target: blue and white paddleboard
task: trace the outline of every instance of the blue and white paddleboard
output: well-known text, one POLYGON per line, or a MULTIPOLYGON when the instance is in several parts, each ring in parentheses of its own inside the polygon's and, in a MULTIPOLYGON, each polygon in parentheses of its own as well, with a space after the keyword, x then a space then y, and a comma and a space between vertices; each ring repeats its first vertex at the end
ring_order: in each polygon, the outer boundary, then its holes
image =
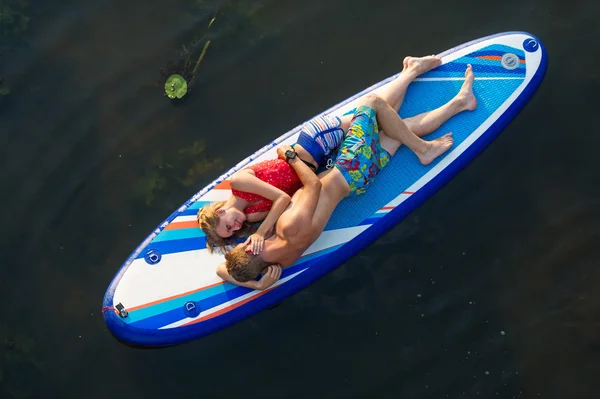
MULTIPOLYGON (((452 98, 463 84, 466 65, 472 64, 475 75, 474 90, 478 103, 476 111, 460 113, 425 139, 429 140, 451 131, 455 141, 451 150, 428 166, 422 166, 408 149, 401 148, 364 195, 347 198, 339 205, 321 236, 294 265, 284 269, 280 280, 267 291, 255 291, 223 282, 215 273, 215 267, 225 259, 222 254, 210 254, 205 246, 205 238, 196 221, 198 208, 213 201, 227 199, 231 193, 227 179, 244 167, 263 160, 276 158, 276 147, 282 143, 291 144, 296 141, 300 126, 294 128, 241 162, 195 195, 158 226, 126 260, 107 289, 103 303, 103 312, 108 328, 118 339, 131 344, 145 346, 160 346, 176 344, 203 336, 228 326, 269 307, 300 290, 341 264, 382 235, 433 194, 481 152, 515 116, 528 101, 542 81, 547 65, 547 55, 541 42, 531 34, 520 32, 507 32, 475 40, 442 53, 442 65, 420 77, 410 85, 400 112, 401 117, 407 117, 437 108, 452 98)), ((329 109, 324 114, 344 115, 353 111, 359 97, 387 84, 398 75, 394 75, 329 109)))

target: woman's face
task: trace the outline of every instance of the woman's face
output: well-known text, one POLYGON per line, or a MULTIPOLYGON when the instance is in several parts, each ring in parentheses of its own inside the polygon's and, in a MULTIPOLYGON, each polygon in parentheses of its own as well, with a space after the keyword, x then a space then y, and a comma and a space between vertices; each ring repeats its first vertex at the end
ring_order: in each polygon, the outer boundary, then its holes
POLYGON ((216 229, 217 234, 222 238, 226 238, 230 237, 243 226, 243 224, 246 219, 246 215, 235 208, 221 208, 216 212, 219 217, 219 223, 216 229))

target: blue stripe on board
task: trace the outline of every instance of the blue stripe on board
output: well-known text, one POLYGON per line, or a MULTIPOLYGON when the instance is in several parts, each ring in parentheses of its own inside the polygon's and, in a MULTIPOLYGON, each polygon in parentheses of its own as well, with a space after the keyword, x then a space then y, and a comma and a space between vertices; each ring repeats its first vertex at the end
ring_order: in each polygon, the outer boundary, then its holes
POLYGON ((217 201, 197 201, 189 206, 186 210, 180 212, 178 216, 196 216, 198 212, 199 209, 204 206, 217 201))
POLYGON ((196 238, 186 238, 181 240, 152 242, 142 251, 138 255, 136 259, 144 258, 145 254, 152 249, 159 251, 162 255, 195 250, 204 249, 206 248, 206 237, 200 237, 196 238))
POLYGON ((186 229, 164 230, 158 234, 158 236, 154 238, 153 243, 161 242, 166 241, 171 241, 184 239, 193 238, 199 239, 205 236, 204 232, 199 228, 184 228, 186 229))
MULTIPOLYGON (((156 329, 175 322, 187 317, 183 312, 183 306, 190 301, 200 302, 201 309, 206 310, 239 297, 251 291, 250 289, 239 287, 229 283, 214 287, 144 308, 130 312, 130 317, 124 320, 129 324, 139 328, 143 328, 156 329)), ((283 270, 280 278, 284 278, 297 272, 307 267, 306 263, 316 258, 323 256, 340 248, 342 244, 302 257, 297 263, 283 270)))
POLYGON ((129 316, 127 322, 130 324, 134 324, 161 314, 165 314, 173 310, 179 309, 180 311, 187 302, 192 301, 197 302, 231 291, 235 288, 241 288, 232 284, 222 284, 216 286, 163 302, 135 310, 129 312, 129 316))
POLYGON ((214 201, 197 201, 193 203, 186 209, 191 209, 196 210, 196 214, 197 212, 197 210, 206 205, 208 205, 212 203, 214 201))
MULTIPOLYGON (((442 79, 449 78, 464 79, 465 69, 453 72, 444 71, 440 72, 432 71, 416 79, 426 78, 424 79, 442 79)), ((480 72, 475 75, 475 80, 484 80, 487 78, 502 79, 500 78, 514 79, 519 78, 523 80, 525 77, 525 75, 516 75, 513 73, 482 73, 480 72)))
MULTIPOLYGON (((138 255, 136 259, 144 258, 145 254, 150 250, 157 250, 163 255, 196 250, 206 249, 206 238, 203 234, 199 236, 191 238, 184 238, 172 240, 154 240, 142 251, 138 255)), ((242 237, 234 240, 238 243, 244 242, 247 238, 242 237)))
MULTIPOLYGON (((164 313, 133 322, 128 324, 137 328, 144 329, 156 329, 180 320, 187 317, 184 312, 182 306, 180 306, 164 313)), ((248 293, 250 290, 246 288, 237 286, 229 291, 222 292, 224 291, 210 297, 202 299, 196 302, 196 306, 203 310, 210 309, 223 303, 224 302, 237 298, 248 293)))
POLYGON ((198 209, 195 209, 191 207, 190 207, 185 210, 181 212, 178 216, 196 216, 198 212, 198 209))

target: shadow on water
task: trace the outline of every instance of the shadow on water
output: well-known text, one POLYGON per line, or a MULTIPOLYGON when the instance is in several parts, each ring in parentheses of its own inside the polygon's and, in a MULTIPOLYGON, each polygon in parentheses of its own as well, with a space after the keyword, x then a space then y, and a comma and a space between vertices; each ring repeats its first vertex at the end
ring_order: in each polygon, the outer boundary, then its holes
POLYGON ((432 3, 425 30, 422 4, 377 0, 367 6, 364 2, 223 1, 33 2, 2 0, 3 50, 0 66, 0 133, 3 240, 0 286, 4 323, 0 331, 0 397, 106 397, 110 395, 162 397, 231 396, 252 396, 247 387, 261 382, 279 396, 453 398, 498 397, 597 398, 599 274, 596 265, 599 224, 600 177, 596 166, 598 135, 591 135, 588 120, 573 115, 594 115, 599 78, 595 56, 586 44, 598 37, 598 5, 591 2, 557 4, 533 0, 483 4, 473 1, 432 3), (547 45, 551 63, 541 90, 484 154, 423 206, 360 255, 279 306, 223 331, 185 345, 159 350, 138 350, 119 343, 106 330, 99 306, 108 282, 135 246, 174 209, 225 170, 278 135, 363 88, 398 71, 404 56, 441 51, 480 36, 513 29, 535 32, 547 45), (164 97, 160 69, 198 59, 207 40, 211 41, 190 93, 176 104, 164 97), (5 29, 10 13, 15 29, 5 29))

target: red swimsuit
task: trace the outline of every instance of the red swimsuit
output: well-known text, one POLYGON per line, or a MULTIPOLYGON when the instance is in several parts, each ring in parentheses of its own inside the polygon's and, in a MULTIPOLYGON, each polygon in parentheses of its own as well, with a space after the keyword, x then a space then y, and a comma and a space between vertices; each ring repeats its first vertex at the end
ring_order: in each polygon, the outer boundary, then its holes
MULTIPOLYGON (((291 196, 302 186, 302 184, 293 168, 285 161, 281 159, 262 161, 248 168, 253 170, 257 178, 285 192, 291 196)), ((243 212, 246 214, 269 211, 272 206, 272 201, 265 198, 257 194, 232 189, 232 194, 251 203, 243 212)))

